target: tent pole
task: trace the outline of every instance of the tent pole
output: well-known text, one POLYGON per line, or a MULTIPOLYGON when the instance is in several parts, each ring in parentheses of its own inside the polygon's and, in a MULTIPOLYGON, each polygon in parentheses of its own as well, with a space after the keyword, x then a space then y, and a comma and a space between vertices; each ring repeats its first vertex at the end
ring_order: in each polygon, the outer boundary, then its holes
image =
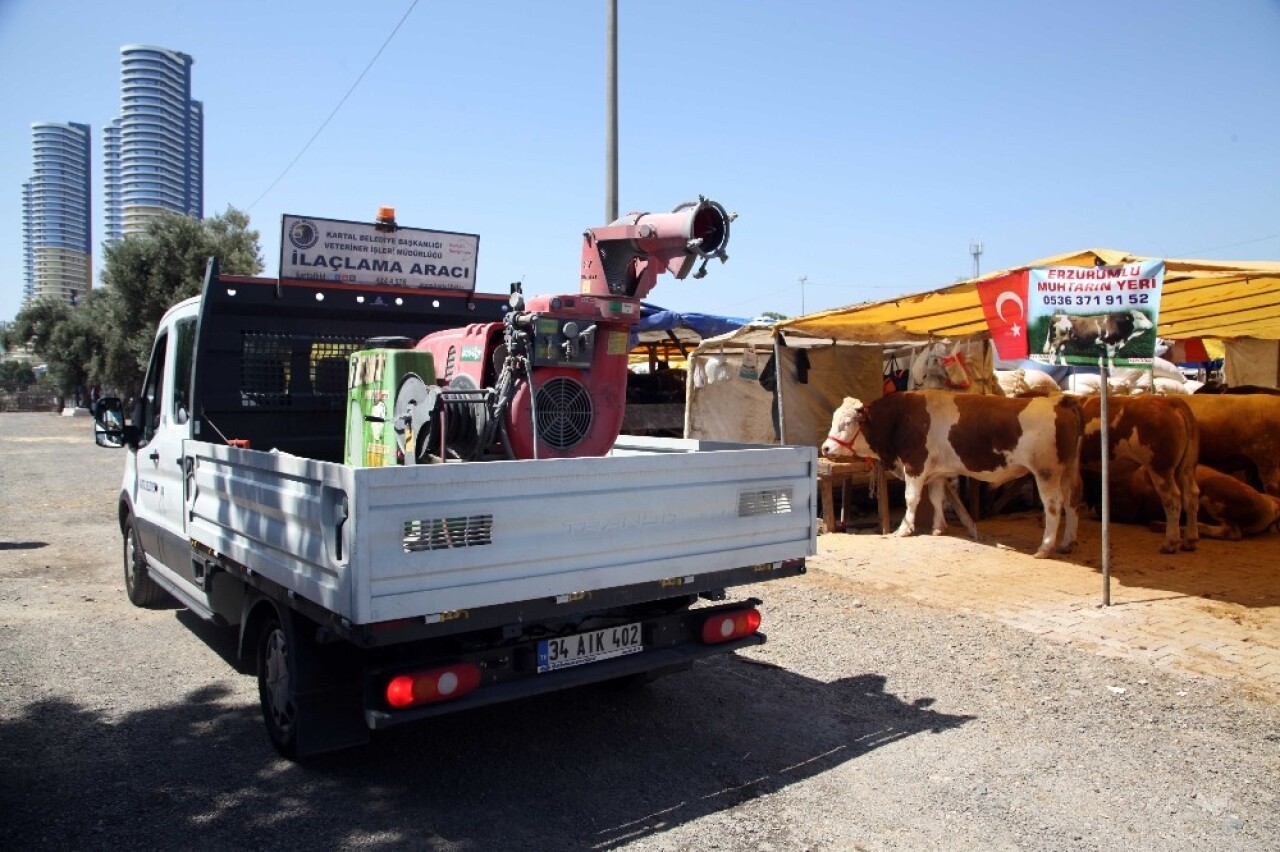
POLYGON ((780 334, 775 333, 773 337, 774 378, 775 384, 774 392, 778 415, 778 442, 783 445, 787 444, 785 434, 785 418, 783 414, 783 365, 781 359, 780 334))

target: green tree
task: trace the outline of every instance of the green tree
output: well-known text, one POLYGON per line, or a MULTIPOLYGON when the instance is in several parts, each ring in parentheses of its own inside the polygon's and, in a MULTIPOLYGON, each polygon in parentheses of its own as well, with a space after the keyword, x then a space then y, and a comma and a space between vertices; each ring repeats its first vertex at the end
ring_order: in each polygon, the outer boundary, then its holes
POLYGON ((47 379, 64 395, 74 394, 77 389, 86 390, 94 376, 95 361, 103 346, 104 328, 94 317, 101 314, 102 294, 91 291, 79 306, 73 307, 57 296, 43 296, 30 303, 20 311, 4 336, 6 345, 25 344, 47 364, 47 379))
POLYGON ((12 392, 24 390, 36 382, 36 376, 33 369, 29 364, 15 360, 7 360, 0 363, 0 388, 6 391, 12 392))
POLYGON ((186 298, 200 293, 208 259, 216 256, 222 273, 237 275, 257 275, 263 268, 257 232, 249 229, 249 216, 229 206, 225 213, 201 221, 168 212, 149 222, 143 234, 128 236, 107 248, 101 277, 107 299, 99 319, 112 329, 94 363, 103 382, 127 389, 139 384, 147 362, 156 326, 167 309, 186 298))
POLYGON ((29 346, 36 355, 41 355, 50 348, 54 334, 59 326, 67 321, 72 308, 61 298, 50 296, 42 296, 24 305, 15 318, 9 325, 4 335, 5 348, 24 345, 29 346))
POLYGON ((70 392, 79 380, 78 367, 62 355, 61 344, 65 343, 64 331, 68 326, 73 308, 57 296, 42 296, 30 302, 21 309, 5 333, 5 346, 24 345, 47 363, 46 377, 64 394, 70 392))

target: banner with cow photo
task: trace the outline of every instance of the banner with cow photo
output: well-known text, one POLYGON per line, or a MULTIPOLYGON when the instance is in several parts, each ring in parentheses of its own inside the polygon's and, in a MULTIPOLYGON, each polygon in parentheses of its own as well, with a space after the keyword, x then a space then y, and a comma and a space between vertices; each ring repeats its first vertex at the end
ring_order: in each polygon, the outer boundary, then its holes
POLYGON ((1163 259, 1110 266, 1030 268, 1027 282, 1027 340, 1030 358, 1043 363, 1097 366, 1104 356, 1114 366, 1150 365, 1155 357, 1156 330, 1165 266, 1163 259))

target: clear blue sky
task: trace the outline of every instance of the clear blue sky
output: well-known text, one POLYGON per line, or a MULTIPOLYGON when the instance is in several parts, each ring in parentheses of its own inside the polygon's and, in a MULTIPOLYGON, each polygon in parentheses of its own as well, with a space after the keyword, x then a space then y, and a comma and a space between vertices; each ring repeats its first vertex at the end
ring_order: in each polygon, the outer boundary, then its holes
MULTIPOLYGON (((1077 2, 764 2, 760 0, 619 0, 620 209, 660 211, 703 193, 739 213, 728 250, 732 260, 700 281, 661 281, 649 300, 671 308, 751 317, 768 309, 790 315, 939 287, 972 273, 971 241, 984 243, 983 272, 1082 247, 1109 247, 1151 256, 1280 259, 1280 3, 1275 0, 1081 0, 1077 2)), ((266 275, 277 271, 281 214, 368 220, 382 204, 394 205, 402 225, 481 234, 478 290, 501 293, 518 278, 530 295, 576 291, 581 230, 605 223, 605 0, 508 1, 421 0, 351 97, 288 174, 266 192, 331 113, 414 0, 275 2, 260 0, 0 0, 0 188, 0 320, 13 318, 22 297, 21 185, 31 173, 31 122, 76 121, 92 125, 95 266, 101 238, 101 128, 119 113, 120 45, 142 43, 180 50, 194 56, 194 96, 205 103, 205 213, 247 208, 261 237, 266 275)))

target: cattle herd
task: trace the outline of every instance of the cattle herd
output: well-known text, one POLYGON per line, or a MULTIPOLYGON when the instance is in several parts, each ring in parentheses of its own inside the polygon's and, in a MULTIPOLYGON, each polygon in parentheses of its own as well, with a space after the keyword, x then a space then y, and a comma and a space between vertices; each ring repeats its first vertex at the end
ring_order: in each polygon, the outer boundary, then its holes
MULTIPOLYGON (((1077 507, 1081 502, 1097 509, 1102 491, 1101 399, 1067 394, 1029 394, 1015 397, 955 393, 943 390, 899 391, 868 403, 847 397, 834 413, 829 435, 820 448, 824 456, 874 459, 905 482, 906 511, 895 535, 904 536, 914 533, 916 507, 927 489, 933 508, 933 534, 943 532, 943 487, 948 477, 963 476, 997 485, 1030 475, 1044 509, 1044 535, 1035 557, 1074 550, 1077 537, 1077 507)), ((1233 539, 1280 529, 1280 394, 1244 394, 1146 395, 1108 398, 1108 462, 1112 521, 1148 524, 1164 532, 1160 551, 1195 550, 1200 535, 1233 539)))

